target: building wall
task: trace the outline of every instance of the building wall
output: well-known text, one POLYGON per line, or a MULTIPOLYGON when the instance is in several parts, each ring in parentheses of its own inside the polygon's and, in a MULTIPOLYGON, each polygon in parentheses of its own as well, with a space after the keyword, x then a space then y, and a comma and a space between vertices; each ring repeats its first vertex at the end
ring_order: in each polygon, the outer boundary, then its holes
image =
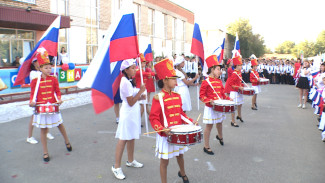
POLYGON ((21 2, 10 0, 0 0, 0 5, 15 7, 20 8, 26 8, 30 6, 33 10, 37 10, 45 12, 50 12, 50 4, 51 0, 36 0, 36 4, 33 4, 21 2))
MULTIPOLYGON (((140 52, 144 52, 150 42, 151 43, 155 56, 170 56, 173 54, 183 54, 190 55, 190 47, 192 38, 194 23, 194 14, 188 10, 181 7, 167 0, 98 0, 98 18, 97 31, 98 45, 101 44, 106 31, 117 16, 118 6, 122 1, 126 2, 127 1, 131 2, 130 6, 136 7, 135 3, 140 5, 140 25, 136 25, 139 27, 139 46, 140 52), (150 36, 150 27, 149 12, 154 9, 154 34, 150 36), (176 19, 178 30, 177 34, 173 36, 174 19, 176 19), (164 23, 165 19, 164 15, 167 15, 167 32, 165 35, 165 27, 164 23), (185 22, 185 37, 183 34, 183 22, 185 22)), ((87 16, 90 0, 66 0, 67 4, 67 16, 70 16, 71 21, 70 23, 71 27, 67 31, 66 37, 67 41, 68 52, 71 62, 82 64, 87 63, 87 54, 86 43, 89 36, 87 37, 87 16)), ((57 0, 36 0, 36 4, 31 4, 13 1, 11 0, 0 0, 0 5, 11 6, 25 8, 29 6, 36 10, 57 14, 59 12, 56 4, 57 0)), ((36 42, 40 39, 44 32, 44 31, 36 31, 36 42)))

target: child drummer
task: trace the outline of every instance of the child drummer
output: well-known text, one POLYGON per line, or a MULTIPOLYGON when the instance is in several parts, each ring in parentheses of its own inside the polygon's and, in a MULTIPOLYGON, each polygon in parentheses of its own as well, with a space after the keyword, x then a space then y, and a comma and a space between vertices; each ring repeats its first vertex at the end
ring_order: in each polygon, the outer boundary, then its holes
POLYGON ((251 109, 253 110, 257 110, 257 106, 256 102, 257 98, 257 94, 261 92, 261 88, 259 84, 260 79, 259 75, 257 71, 258 64, 256 59, 252 59, 251 62, 252 69, 250 75, 250 81, 252 84, 252 88, 254 89, 255 93, 252 98, 252 105, 251 109))
MULTIPOLYGON (((242 60, 240 56, 236 56, 238 57, 233 58, 233 64, 235 67, 235 69, 231 76, 228 78, 225 87, 225 93, 229 94, 229 97, 234 101, 238 108, 237 107, 238 114, 236 119, 238 119, 242 122, 244 122, 242 119, 241 110, 243 102, 243 95, 239 93, 239 90, 243 90, 242 77, 241 73, 242 65, 242 60)), ((231 115, 232 117, 231 126, 235 127, 239 127, 239 126, 235 121, 235 113, 232 113, 231 115)))
MULTIPOLYGON (((37 78, 33 79, 31 83, 30 106, 33 107, 37 106, 36 104, 62 104, 61 98, 61 94, 57 78, 53 76, 50 76, 51 72, 51 65, 49 60, 47 51, 43 48, 39 48, 37 51, 37 60, 39 64, 41 73, 41 79, 37 78), (36 100, 34 98, 34 92, 37 91, 36 100)), ((48 152, 46 136, 47 132, 47 128, 58 127, 65 141, 66 147, 68 151, 72 151, 72 147, 69 141, 63 122, 62 118, 61 113, 57 111, 59 113, 49 114, 35 114, 33 118, 33 125, 41 129, 41 141, 43 148, 43 160, 47 163, 50 159, 48 152)))
POLYGON ((164 59, 157 63, 156 63, 154 67, 156 71, 157 75, 159 79, 158 84, 159 88, 162 88, 161 92, 155 95, 153 99, 149 119, 154 130, 158 131, 163 130, 165 132, 158 132, 156 139, 156 155, 160 160, 160 167, 161 183, 167 183, 167 168, 170 158, 176 157, 180 170, 177 175, 182 178, 184 183, 189 182, 188 178, 185 172, 184 159, 183 154, 189 149, 185 146, 180 146, 169 144, 167 141, 167 136, 171 135, 170 130, 170 126, 185 124, 181 117, 183 116, 192 122, 194 121, 186 116, 188 115, 183 112, 182 107, 182 101, 180 95, 177 93, 172 91, 175 87, 177 83, 176 78, 176 72, 173 68, 173 63, 168 59, 164 59))
POLYGON ((206 125, 204 132, 204 146, 203 151, 210 155, 214 154, 210 147, 209 143, 210 135, 213 125, 215 123, 218 133, 216 137, 220 144, 223 145, 222 122, 226 118, 224 113, 215 111, 212 108, 214 100, 225 99, 229 100, 230 98, 225 96, 222 81, 220 78, 221 72, 221 67, 219 64, 215 55, 210 55, 206 60, 206 65, 207 63, 209 77, 202 82, 200 90, 200 97, 201 101, 205 103, 204 113, 203 117, 203 121, 206 125))

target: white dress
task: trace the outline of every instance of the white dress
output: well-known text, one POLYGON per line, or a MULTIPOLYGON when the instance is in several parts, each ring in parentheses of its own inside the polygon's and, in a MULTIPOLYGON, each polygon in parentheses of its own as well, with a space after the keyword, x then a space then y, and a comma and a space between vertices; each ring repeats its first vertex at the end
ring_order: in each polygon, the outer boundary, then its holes
POLYGON ((133 106, 129 106, 129 105, 126 98, 131 96, 135 96, 138 92, 140 90, 134 87, 133 87, 131 83, 126 77, 122 77, 121 79, 120 86, 120 95, 122 100, 122 104, 120 110, 120 117, 118 126, 115 137, 120 139, 121 140, 126 140, 139 139, 139 137, 141 133, 141 124, 140 107, 139 102, 136 102, 133 106))
POLYGON ((183 111, 190 111, 192 110, 191 103, 191 99, 188 87, 182 80, 185 79, 185 75, 181 72, 182 71, 176 70, 176 75, 180 78, 177 78, 177 86, 175 88, 175 92, 179 93, 181 95, 182 103, 182 107, 183 111))

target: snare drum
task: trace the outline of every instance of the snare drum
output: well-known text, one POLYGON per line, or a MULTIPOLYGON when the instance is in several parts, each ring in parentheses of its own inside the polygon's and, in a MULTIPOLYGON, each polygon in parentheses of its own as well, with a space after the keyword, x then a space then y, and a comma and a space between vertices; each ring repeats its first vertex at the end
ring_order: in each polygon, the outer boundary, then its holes
POLYGON ((254 95, 255 93, 254 89, 252 88, 244 87, 244 89, 243 90, 239 90, 239 93, 245 95, 254 95))
POLYGON ((59 113, 59 104, 37 104, 35 107, 34 115, 35 114, 55 114, 59 113))
POLYGON ((197 143, 201 143, 201 142, 203 138, 202 128, 199 126, 191 125, 187 124, 189 125, 177 125, 170 127, 172 135, 168 136, 167 138, 167 142, 171 144, 182 146, 188 146, 193 145, 197 143))
POLYGON ((260 85, 265 85, 269 84, 269 79, 263 78, 262 77, 258 83, 260 85))
POLYGON ((214 103, 213 108, 213 110, 220 112, 229 113, 231 113, 235 111, 235 103, 234 101, 226 100, 214 100, 213 103, 214 103))

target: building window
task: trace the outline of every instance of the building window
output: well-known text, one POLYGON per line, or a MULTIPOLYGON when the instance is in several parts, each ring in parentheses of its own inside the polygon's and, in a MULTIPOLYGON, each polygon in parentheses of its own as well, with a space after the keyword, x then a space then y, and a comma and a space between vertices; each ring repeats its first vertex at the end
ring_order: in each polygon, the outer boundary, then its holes
POLYGON ((148 13, 148 17, 149 33, 150 40, 152 47, 153 45, 153 39, 155 35, 155 20, 154 9, 150 9, 149 7, 148 13))
POLYGON ((94 57, 97 51, 98 47, 98 30, 99 26, 98 19, 98 4, 97 0, 90 0, 88 5, 86 8, 86 57, 87 63, 90 63, 94 57))
POLYGON ((24 2, 25 3, 36 4, 36 0, 14 0, 12 1, 24 2))
POLYGON ((185 51, 185 47, 186 35, 186 22, 184 21, 182 21, 183 30, 182 41, 182 53, 186 52, 185 51))
POLYGON ((166 45, 166 40, 169 38, 167 37, 168 33, 167 35, 168 29, 168 18, 167 14, 163 14, 164 18, 164 23, 163 21, 164 27, 163 37, 164 41, 164 45, 166 45))
POLYGON ((68 7, 67 9, 68 4, 68 0, 52 0, 51 3, 51 12, 56 14, 61 15, 67 16, 68 14, 68 7))
POLYGON ((176 53, 176 42, 177 28, 177 20, 174 16, 173 18, 172 29, 172 48, 173 54, 176 53))
POLYGON ((12 64, 17 56, 21 58, 23 57, 27 57, 34 47, 35 37, 35 33, 34 31, 30 31, 13 29, 0 29, 0 67, 12 66, 12 64))
POLYGON ((141 16, 140 18, 141 12, 141 5, 136 3, 134 3, 134 13, 136 25, 137 34, 140 35, 140 29, 141 23, 140 25, 141 16))
POLYGON ((60 53, 63 46, 65 49, 66 50, 68 50, 67 41, 67 29, 60 29, 59 32, 59 40, 58 45, 59 43, 59 48, 58 53, 60 53))

